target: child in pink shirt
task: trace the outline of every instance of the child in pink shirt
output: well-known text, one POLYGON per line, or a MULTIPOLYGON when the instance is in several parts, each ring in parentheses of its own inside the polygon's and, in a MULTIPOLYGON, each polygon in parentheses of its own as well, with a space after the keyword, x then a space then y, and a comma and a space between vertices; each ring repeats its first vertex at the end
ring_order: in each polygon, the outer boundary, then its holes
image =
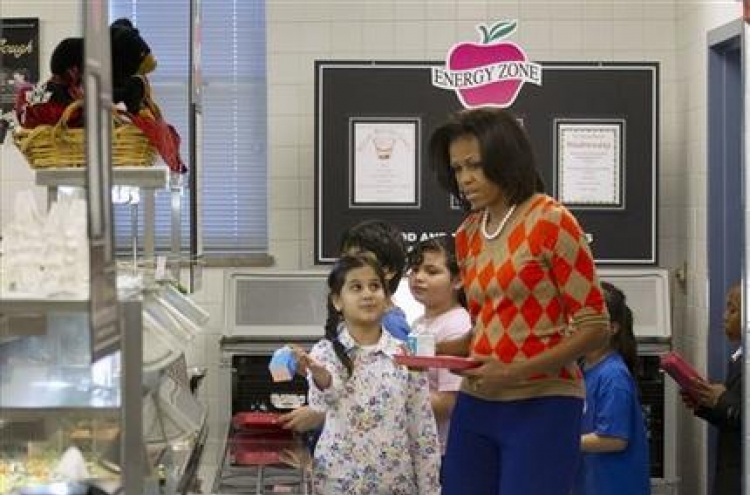
MULTIPOLYGON (((469 314, 465 307, 465 297, 463 293, 453 240, 450 236, 442 236, 425 240, 416 245, 409 255, 408 269, 409 287, 414 298, 424 306, 424 313, 412 323, 412 334, 432 334, 437 342, 458 338, 467 333, 472 327, 469 314)), ((447 369, 429 369, 429 380, 431 404, 437 422, 442 451, 444 454, 451 414, 463 378, 447 369)))

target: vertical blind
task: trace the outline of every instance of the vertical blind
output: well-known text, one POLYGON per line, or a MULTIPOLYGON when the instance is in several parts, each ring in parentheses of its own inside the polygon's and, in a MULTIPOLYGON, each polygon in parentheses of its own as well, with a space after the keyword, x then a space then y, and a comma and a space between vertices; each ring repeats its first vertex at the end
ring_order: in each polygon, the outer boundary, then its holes
MULTIPOLYGON (((182 198, 182 249, 188 246, 190 194, 198 194, 203 246, 205 255, 237 255, 268 252, 267 177, 266 66, 265 0, 201 0, 202 142, 197 145, 201 156, 199 174, 200 191, 189 191, 186 186, 182 198)), ((189 87, 190 0, 110 0, 110 20, 126 16, 134 23, 158 60, 158 68, 149 76, 157 102, 165 117, 178 131, 182 139, 181 155, 188 161, 189 87)), ((165 191, 157 194, 156 242, 159 249, 167 249, 170 244, 171 221, 170 194, 165 191)), ((130 247, 131 219, 130 206, 115 205, 116 246, 123 248, 130 247)), ((141 231, 144 220, 141 213, 141 231)))

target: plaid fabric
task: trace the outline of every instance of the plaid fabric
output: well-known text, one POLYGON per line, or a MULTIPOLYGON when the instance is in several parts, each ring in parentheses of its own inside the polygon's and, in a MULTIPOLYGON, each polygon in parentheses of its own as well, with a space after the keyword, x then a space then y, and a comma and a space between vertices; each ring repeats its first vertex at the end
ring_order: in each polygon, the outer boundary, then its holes
MULTIPOLYGON (((537 194, 518 206, 516 214, 498 237, 492 240, 485 239, 480 230, 481 212, 470 214, 456 233, 456 245, 464 285, 475 330, 472 351, 475 355, 494 356, 505 364, 525 360, 555 346, 581 323, 607 320, 606 307, 596 274, 593 260, 584 233, 571 213, 549 196, 537 194)), ((484 392, 482 396, 495 399, 526 398, 538 395, 582 395, 581 373, 574 362, 555 373, 533 376, 517 388, 484 392)), ((468 393, 477 394, 467 388, 468 393)))

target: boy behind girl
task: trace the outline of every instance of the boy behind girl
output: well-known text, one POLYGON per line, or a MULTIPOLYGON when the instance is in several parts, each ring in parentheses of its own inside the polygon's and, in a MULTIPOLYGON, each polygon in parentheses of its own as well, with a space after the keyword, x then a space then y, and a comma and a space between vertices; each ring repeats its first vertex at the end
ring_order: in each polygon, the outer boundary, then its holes
POLYGON ((340 249, 342 255, 362 255, 374 257, 381 266, 386 276, 387 288, 387 308, 383 320, 383 326, 391 335, 400 340, 406 341, 410 330, 405 314, 401 309, 393 303, 392 297, 397 290, 403 275, 406 264, 406 244, 401 230, 391 223, 380 220, 370 220, 359 223, 347 230, 342 237, 340 249))

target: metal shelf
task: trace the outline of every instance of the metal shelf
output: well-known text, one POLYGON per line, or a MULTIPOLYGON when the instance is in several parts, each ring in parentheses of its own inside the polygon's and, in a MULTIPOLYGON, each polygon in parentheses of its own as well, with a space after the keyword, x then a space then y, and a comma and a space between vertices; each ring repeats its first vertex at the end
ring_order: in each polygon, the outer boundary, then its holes
POLYGON ((96 387, 85 389, 78 388, 77 384, 62 380, 50 380, 30 381, 24 380, 20 378, 0 385, 0 410, 13 409, 20 410, 25 409, 38 411, 43 410, 50 412, 97 409, 108 410, 117 410, 121 404, 119 390, 96 387))
MULTIPOLYGON (((75 313, 88 312, 90 308, 90 301, 88 297, 53 296, 44 298, 36 295, 8 292, 0 292, 0 315, 28 315, 58 313, 75 313)), ((141 300, 141 290, 118 289, 118 301, 126 301, 141 300)))
MULTIPOLYGON (((129 186, 153 189, 166 188, 168 181, 168 171, 166 167, 160 166, 156 167, 112 167, 111 185, 129 186)), ((57 168, 39 169, 35 170, 36 185, 47 187, 59 187, 63 186, 80 187, 86 187, 86 167, 77 167, 75 168, 57 168)))
POLYGON ((52 298, 40 299, 21 295, 17 296, 11 295, 3 292, 0 296, 0 314, 6 315, 10 315, 14 314, 18 315, 58 313, 85 312, 89 311, 89 302, 88 298, 52 298))

